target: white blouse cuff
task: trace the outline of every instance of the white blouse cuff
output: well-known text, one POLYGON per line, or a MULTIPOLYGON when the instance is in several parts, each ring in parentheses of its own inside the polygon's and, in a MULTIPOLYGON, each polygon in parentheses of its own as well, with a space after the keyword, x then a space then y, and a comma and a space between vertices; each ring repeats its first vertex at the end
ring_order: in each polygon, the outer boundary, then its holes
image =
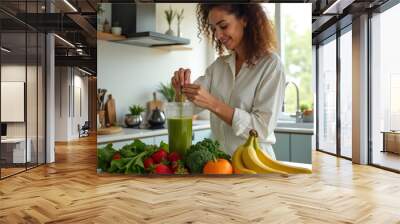
POLYGON ((235 134, 237 136, 244 134, 247 130, 251 121, 251 116, 248 112, 238 108, 235 108, 233 117, 232 122, 232 127, 235 134))

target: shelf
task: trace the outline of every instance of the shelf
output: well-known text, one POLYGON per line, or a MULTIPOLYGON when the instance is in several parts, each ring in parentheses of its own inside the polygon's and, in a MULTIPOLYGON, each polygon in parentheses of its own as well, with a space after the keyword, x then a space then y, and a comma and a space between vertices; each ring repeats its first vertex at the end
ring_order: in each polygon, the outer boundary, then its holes
MULTIPOLYGON (((115 35, 110 33, 98 32, 97 33, 97 40, 111 41, 115 41, 128 40, 125 36, 119 35, 115 35)), ((168 46, 164 46, 149 47, 147 48, 151 48, 166 51, 191 51, 192 49, 193 48, 186 46, 188 45, 172 45, 168 46)), ((131 45, 133 44, 126 43, 124 43, 128 41, 123 41, 118 43, 131 45)))
POLYGON ((178 45, 173 45, 171 46, 167 46, 151 47, 153 48, 161 50, 170 51, 190 51, 193 49, 190 47, 178 45))
POLYGON ((113 41, 117 40, 121 40, 126 39, 126 37, 121 35, 115 35, 110 33, 98 32, 97 33, 97 40, 113 41))

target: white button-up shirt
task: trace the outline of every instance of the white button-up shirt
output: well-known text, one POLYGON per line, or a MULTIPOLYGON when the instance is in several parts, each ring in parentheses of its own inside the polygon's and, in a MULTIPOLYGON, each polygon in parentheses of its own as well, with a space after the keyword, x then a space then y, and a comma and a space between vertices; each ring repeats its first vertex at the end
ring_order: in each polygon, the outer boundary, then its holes
MULTIPOLYGON (((223 150, 232 155, 235 150, 239 145, 244 144, 249 135, 249 130, 254 129, 258 132, 260 145, 268 154, 275 158, 275 154, 271 145, 276 142, 274 131, 279 113, 284 99, 285 77, 282 64, 278 55, 274 54, 260 58, 252 68, 244 62, 239 72, 235 77, 235 52, 229 55, 220 57, 211 64, 206 70, 205 75, 198 78, 194 83, 202 85, 206 89, 215 97, 234 108, 234 113, 231 127, 211 112, 210 119, 211 129, 214 138, 220 142, 223 150)), ((201 108, 196 108, 197 112, 201 111, 201 108)))

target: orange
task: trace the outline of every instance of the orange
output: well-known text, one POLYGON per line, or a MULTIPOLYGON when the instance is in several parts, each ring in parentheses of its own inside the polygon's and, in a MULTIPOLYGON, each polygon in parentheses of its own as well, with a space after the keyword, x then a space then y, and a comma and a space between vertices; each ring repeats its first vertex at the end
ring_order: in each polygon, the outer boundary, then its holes
POLYGON ((203 169, 203 173, 206 174, 231 174, 233 173, 233 169, 231 164, 228 160, 224 159, 219 159, 215 161, 213 160, 207 162, 203 169))

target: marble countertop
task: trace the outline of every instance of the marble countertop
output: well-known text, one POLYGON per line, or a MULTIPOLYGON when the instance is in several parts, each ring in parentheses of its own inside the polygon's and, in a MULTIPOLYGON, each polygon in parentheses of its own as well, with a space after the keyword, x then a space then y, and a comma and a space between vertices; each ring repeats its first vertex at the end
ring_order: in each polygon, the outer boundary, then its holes
MULTIPOLYGON (((123 131, 119 133, 107 135, 97 135, 97 143, 100 144, 106 144, 104 143, 123 141, 139 138, 153 137, 158 136, 167 135, 168 133, 166 128, 153 130, 147 129, 143 129, 123 128, 123 131)), ((314 130, 312 126, 304 126, 298 125, 301 127, 296 127, 296 125, 285 125, 282 127, 279 123, 274 132, 285 133, 293 133, 313 135, 314 134, 314 130)), ((209 120, 194 120, 193 123, 193 130, 200 130, 209 129, 210 125, 209 120)))
MULTIPOLYGON (((97 138, 97 144, 105 144, 103 143, 122 141, 130 140, 138 138, 142 138, 160 136, 169 134, 166 128, 153 130, 149 129, 126 128, 123 128, 123 131, 119 133, 107 135, 98 135, 97 138)), ((199 130, 209 129, 210 125, 209 120, 197 120, 193 121, 193 126, 192 131, 199 130)))

